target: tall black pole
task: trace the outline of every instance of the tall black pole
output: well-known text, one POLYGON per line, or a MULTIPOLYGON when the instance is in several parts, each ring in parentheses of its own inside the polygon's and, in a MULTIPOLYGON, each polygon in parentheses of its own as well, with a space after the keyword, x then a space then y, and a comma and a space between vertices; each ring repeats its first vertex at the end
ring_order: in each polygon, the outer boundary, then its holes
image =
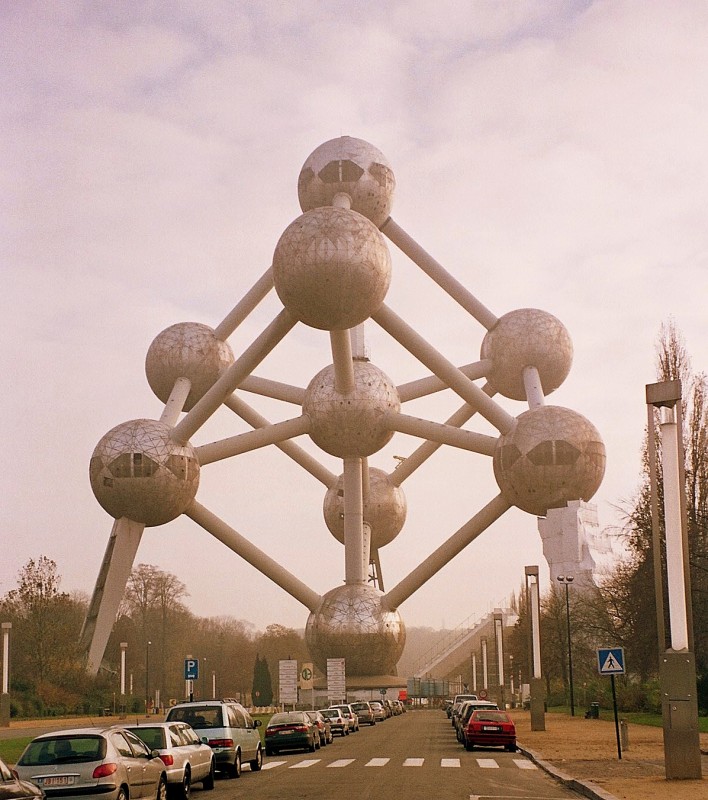
POLYGON ((149 712, 149 650, 151 643, 148 639, 146 642, 146 654, 145 687, 145 702, 146 714, 150 713, 149 712))
POLYGON ((565 592, 567 619, 568 654, 569 668, 569 678, 570 698, 571 716, 574 716, 574 709, 575 711, 574 700, 573 669, 572 658, 571 629, 569 598, 569 585, 566 580, 565 587, 565 592))

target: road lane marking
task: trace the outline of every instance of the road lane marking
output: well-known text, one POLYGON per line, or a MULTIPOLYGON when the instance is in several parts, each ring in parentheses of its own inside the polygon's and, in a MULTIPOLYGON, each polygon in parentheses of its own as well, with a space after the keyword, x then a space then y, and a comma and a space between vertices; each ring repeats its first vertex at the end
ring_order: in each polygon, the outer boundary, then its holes
POLYGON ((298 768, 302 769, 307 768, 319 763, 320 759, 306 759, 291 766, 290 769, 298 769, 298 768))
POLYGON ((531 769, 529 770, 537 769, 537 766, 533 763, 527 760, 517 759, 513 759, 514 763, 516 764, 518 768, 523 769, 531 769))
POLYGON ((390 760, 389 758, 373 758, 364 765, 370 767, 381 767, 386 765, 390 760))
POLYGON ((402 766, 407 767, 405 766, 419 767, 423 765, 425 758, 408 758, 404 761, 402 766))
POLYGON ((286 763, 285 761, 266 761, 262 767, 263 770, 272 769, 277 767, 286 763))
POLYGON ((488 769, 499 768, 498 763, 493 759, 489 759, 477 758, 477 762, 480 768, 484 768, 488 769))
POLYGON ((345 767, 354 762, 356 759, 339 759, 327 765, 328 768, 334 768, 345 767))
POLYGON ((458 768, 461 766, 459 758, 442 758, 440 764, 441 767, 446 768, 458 768))

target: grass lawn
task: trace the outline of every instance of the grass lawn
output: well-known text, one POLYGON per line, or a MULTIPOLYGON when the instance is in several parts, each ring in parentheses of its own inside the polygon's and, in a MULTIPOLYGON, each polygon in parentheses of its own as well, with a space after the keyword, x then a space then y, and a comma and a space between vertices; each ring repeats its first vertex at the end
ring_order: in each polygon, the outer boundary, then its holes
MULTIPOLYGON (((648 712, 626 712, 618 711, 618 719, 625 719, 629 723, 640 725, 646 725, 661 728, 663 724, 661 714, 657 714, 648 712)), ((612 708, 600 708, 600 719, 611 721, 615 720, 612 708)), ((708 733, 708 716, 698 716, 698 724, 699 732, 704 733, 708 733)), ((548 713, 570 714, 570 706, 565 707, 553 707, 548 709, 548 713)), ((576 716, 584 717, 585 712, 585 708, 579 709, 576 707, 575 712, 576 716)))
POLYGON ((7 765, 13 765, 27 744, 31 741, 32 737, 21 737, 15 738, 0 740, 0 757, 7 765))

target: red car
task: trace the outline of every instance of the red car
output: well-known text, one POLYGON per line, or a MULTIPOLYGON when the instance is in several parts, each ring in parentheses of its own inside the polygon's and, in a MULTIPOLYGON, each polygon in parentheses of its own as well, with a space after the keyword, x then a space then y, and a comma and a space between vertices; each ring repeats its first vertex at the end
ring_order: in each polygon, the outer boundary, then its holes
POLYGON ((516 752, 516 731, 514 721, 506 711, 489 709, 485 710, 479 710, 473 711, 463 732, 463 742, 466 750, 472 750, 474 746, 502 746, 510 752, 516 752))

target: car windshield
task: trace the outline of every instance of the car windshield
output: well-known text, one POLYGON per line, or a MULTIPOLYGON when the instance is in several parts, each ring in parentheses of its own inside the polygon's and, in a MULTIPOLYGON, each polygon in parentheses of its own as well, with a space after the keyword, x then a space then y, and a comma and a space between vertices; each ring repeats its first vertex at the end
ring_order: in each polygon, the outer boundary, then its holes
POLYGON ((331 719, 341 716, 340 710, 335 709, 326 709, 321 712, 323 717, 331 719))
POLYGON ((221 706, 213 705, 215 706, 195 706, 173 707, 169 712, 167 717, 168 721, 181 721, 185 722, 195 729, 216 728, 224 727, 221 706))
POLYGON ((78 734, 77 735, 45 738, 31 742, 21 756, 17 763, 22 766, 32 766, 62 764, 99 761, 106 757, 106 741, 102 736, 78 734))
POLYGON ((474 720, 481 722, 508 722, 509 720, 508 715, 502 711, 474 711, 474 720))
POLYGON ((287 724, 301 724, 307 719, 303 713, 297 712, 286 712, 273 715, 268 724, 269 726, 287 724))
POLYGON ((369 707, 367 703, 365 702, 357 702, 352 704, 352 708, 356 710, 356 709, 363 710, 367 709, 369 707))
POLYGON ((164 729, 160 727, 138 726, 127 728, 137 736, 152 750, 165 748, 164 735, 164 729))

